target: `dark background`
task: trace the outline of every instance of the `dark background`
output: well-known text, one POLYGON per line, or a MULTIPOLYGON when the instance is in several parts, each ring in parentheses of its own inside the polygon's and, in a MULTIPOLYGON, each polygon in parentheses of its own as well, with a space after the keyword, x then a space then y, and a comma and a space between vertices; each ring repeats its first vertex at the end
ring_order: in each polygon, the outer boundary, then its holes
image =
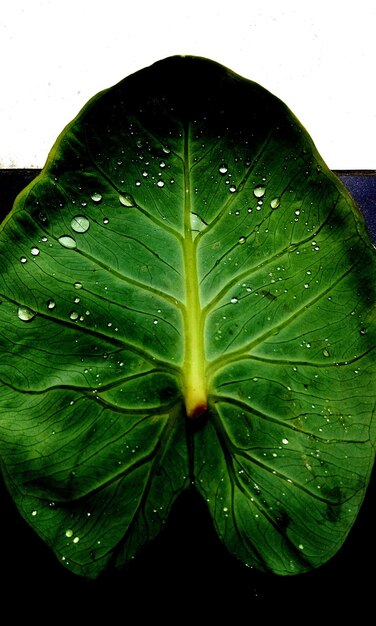
MULTIPOLYGON (((20 516, 1 481, 0 486, 0 623, 5 624, 27 620, 31 623, 95 624, 102 622, 106 624, 150 623, 193 622, 199 625, 207 621, 211 624, 234 623, 239 617, 250 623, 275 623, 309 624, 316 623, 375 624, 374 596, 376 592, 374 565, 376 541, 375 534, 376 509, 375 504, 376 473, 375 470, 358 518, 342 548, 333 559, 317 570, 296 577, 279 577, 260 573, 246 567, 231 556, 217 538, 204 503, 193 491, 182 495, 175 504, 163 533, 122 571, 110 573, 95 581, 84 580, 68 572, 20 516), (4 609, 11 609, 10 618, 4 619, 4 609)), ((373 238, 376 243, 376 171, 358 172, 336 172, 348 188, 364 215, 373 238)), ((0 222, 9 211, 17 194, 37 175, 37 170, 0 170, 0 222)))

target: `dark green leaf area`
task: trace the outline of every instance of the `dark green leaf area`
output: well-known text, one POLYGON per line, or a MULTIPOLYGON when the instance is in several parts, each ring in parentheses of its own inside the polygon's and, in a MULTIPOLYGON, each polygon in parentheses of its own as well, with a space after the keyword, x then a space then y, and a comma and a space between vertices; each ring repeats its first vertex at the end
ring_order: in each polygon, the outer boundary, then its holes
MULTIPOLYGON (((338 325, 334 333, 342 333, 344 323, 359 335, 363 322, 361 315, 352 320, 355 306, 365 309, 369 307, 368 286, 361 295, 359 304, 351 301, 349 294, 358 289, 359 281, 373 283, 367 267, 370 258, 368 249, 358 237, 354 227, 353 214, 346 209, 343 224, 327 223, 302 240, 289 243, 284 240, 284 247, 257 263, 257 256, 266 252, 262 241, 258 244, 248 244, 245 238, 240 237, 223 258, 222 275, 213 263, 213 270, 222 287, 207 305, 207 333, 216 339, 209 347, 209 357, 213 358, 237 350, 247 351, 261 345, 272 336, 291 334, 290 329, 294 324, 301 328, 300 341, 309 343, 309 333, 321 335, 323 342, 330 339, 325 334, 325 327, 328 322, 327 335, 333 334, 333 326, 338 325), (346 246, 341 242, 342 233, 347 233, 346 246), (332 313, 336 307, 336 315, 334 319, 332 313), (342 306, 342 315, 338 312, 342 306)), ((279 225, 275 231, 267 232, 268 238, 274 242, 279 238, 279 225)), ((295 347, 293 342, 284 348, 289 351, 295 347)), ((210 271, 206 277, 210 281, 210 271)), ((216 284, 212 281, 211 288, 216 284)))
POLYGON ((10 227, 3 229, 10 252, 19 261, 19 253, 39 264, 41 272, 48 270, 64 272, 64 267, 76 273, 81 266, 84 271, 98 272, 105 270, 108 279, 115 279, 128 285, 136 283, 140 289, 151 281, 155 290, 181 296, 181 261, 181 249, 175 237, 169 232, 162 219, 157 222, 135 205, 133 197, 113 189, 107 184, 107 197, 96 192, 97 186, 90 177, 91 189, 85 193, 80 184, 85 178, 85 174, 74 176, 75 188, 68 187, 63 197, 59 186, 65 183, 51 173, 45 178, 35 183, 33 191, 26 195, 14 214, 14 228, 10 227), (19 232, 25 232, 20 247, 13 248, 11 243, 19 240, 19 232), (156 232, 163 246, 160 250, 155 250, 156 232), (31 251, 40 248, 40 256, 37 260, 31 251), (56 267, 49 266, 51 260, 56 267))
MULTIPOLYGON (((114 345, 118 346, 131 345, 139 348, 151 360, 157 356, 177 363, 182 357, 181 337, 182 331, 182 319, 178 301, 163 290, 168 289, 177 293, 181 290, 181 282, 174 268, 172 278, 165 267, 158 269, 159 283, 154 278, 153 272, 157 271, 158 259, 149 264, 147 259, 149 252, 145 253, 142 266, 134 279, 135 258, 132 253, 126 264, 127 269, 121 267, 121 261, 128 254, 127 239, 116 230, 103 236, 91 225, 86 232, 76 236, 73 228, 58 227, 58 240, 42 229, 25 237, 16 249, 12 246, 6 271, 0 277, 0 288, 7 299, 17 305, 13 313, 14 331, 17 335, 17 308, 21 307, 21 321, 28 321, 22 311, 24 307, 31 309, 30 320, 34 313, 46 322, 43 331, 46 341, 51 334, 73 343, 70 337, 88 334, 92 338, 97 337, 100 342, 108 340, 109 345, 107 351, 114 345), (90 231, 101 244, 96 252, 90 244, 83 244, 90 231), (122 242, 121 254, 110 240, 122 242)), ((14 228, 9 224, 1 234, 4 241, 9 234, 22 229, 29 233, 30 219, 24 209, 16 215, 14 228)), ((89 222, 87 217, 77 215, 74 222, 74 210, 69 218, 73 223, 74 228, 85 228, 89 222)), ((25 327, 21 335, 21 344, 28 332, 25 327)))
POLYGON ((159 407, 159 398, 166 398, 165 388, 176 390, 176 378, 161 385, 162 379, 168 377, 165 366, 160 365, 149 356, 136 353, 118 341, 105 340, 94 333, 82 332, 82 328, 72 325, 59 323, 58 319, 53 322, 41 315, 37 315, 28 321, 20 320, 17 315, 28 310, 24 307, 17 307, 12 304, 3 303, 0 308, 0 318, 5 335, 0 337, 0 344, 6 357, 2 366, 1 377, 2 382, 18 391, 41 392, 54 388, 67 389, 99 394, 116 390, 117 402, 122 398, 128 398, 120 404, 142 407, 151 403, 159 407), (126 392, 130 384, 144 385, 144 393, 139 395, 126 392), (20 366, 20 360, 25 358, 26 353, 28 361, 34 365, 27 370, 20 366), (152 382, 157 375, 158 382, 152 382))
POLYGON ((336 442, 362 443, 371 445, 372 439, 369 426, 368 415, 373 412, 373 395, 368 391, 372 382, 367 375, 355 374, 353 366, 320 368, 306 364, 275 364, 249 359, 227 367, 215 378, 215 391, 212 397, 214 401, 229 403, 239 407, 239 416, 243 408, 249 417, 249 433, 248 438, 252 438, 252 421, 259 421, 274 428, 276 424, 285 435, 281 434, 280 439, 289 437, 288 431, 298 432, 309 440, 332 440, 336 442))
POLYGON ((252 566, 282 574, 295 574, 317 566, 332 556, 341 544, 356 515, 364 494, 365 482, 364 476, 369 474, 369 455, 362 446, 347 446, 312 436, 308 438, 301 433, 266 419, 262 419, 254 413, 225 402, 217 402, 212 410, 210 426, 199 433, 195 463, 198 489, 206 500, 218 532, 227 546, 236 556, 252 566), (348 469, 350 464, 357 465, 357 471, 348 469))
POLYGON ((53 548, 64 564, 77 573, 95 577, 111 557, 120 565, 130 558, 159 531, 178 492, 189 486, 185 436, 184 429, 177 419, 181 409, 171 406, 157 413, 145 411, 117 411, 96 396, 81 397, 76 394, 55 391, 15 403, 12 394, 4 395, 2 412, 6 406, 7 418, 4 422, 4 429, 2 461, 7 468, 10 489, 25 518, 34 525, 37 531, 53 548))

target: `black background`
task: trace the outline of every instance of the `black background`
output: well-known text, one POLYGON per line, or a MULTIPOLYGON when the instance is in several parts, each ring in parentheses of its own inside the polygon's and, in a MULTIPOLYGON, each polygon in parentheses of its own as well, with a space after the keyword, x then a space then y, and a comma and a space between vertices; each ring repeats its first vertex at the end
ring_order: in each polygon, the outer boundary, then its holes
MULTIPOLYGON (((118 624, 163 622, 230 623, 240 618, 248 623, 274 623, 275 619, 283 624, 340 623, 373 624, 375 619, 374 597, 376 593, 374 561, 376 555, 375 500, 376 473, 375 470, 360 513, 344 545, 334 558, 317 570, 300 576, 284 577, 262 574, 246 567, 231 556, 217 538, 204 503, 193 491, 183 494, 175 504, 163 533, 122 571, 110 573, 95 581, 80 578, 67 571, 21 517, 2 483, 0 488, 0 623, 7 624, 22 618, 22 623, 53 623, 62 620, 66 624, 118 624), (11 618, 4 619, 5 609, 11 610, 11 618)), ((376 172, 348 172, 336 172, 349 189, 365 216, 372 236, 376 242, 376 172)), ((37 175, 38 170, 2 170, 0 174, 0 220, 11 210, 15 196, 37 175)))

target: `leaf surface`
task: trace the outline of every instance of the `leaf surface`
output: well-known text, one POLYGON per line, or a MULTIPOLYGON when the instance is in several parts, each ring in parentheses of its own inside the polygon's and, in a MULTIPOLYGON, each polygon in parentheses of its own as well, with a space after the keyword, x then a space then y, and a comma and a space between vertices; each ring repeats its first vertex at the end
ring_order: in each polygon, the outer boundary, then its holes
POLYGON ((319 566, 336 552, 349 532, 363 499, 374 458, 375 428, 375 253, 360 214, 347 192, 324 164, 306 131, 282 102, 257 85, 206 59, 174 56, 141 71, 94 97, 59 137, 40 176, 20 195, 1 229, 0 320, 0 456, 6 482, 22 514, 72 571, 94 578, 111 562, 123 565, 161 530, 175 498, 193 483, 207 502, 217 532, 232 553, 249 565, 287 575, 319 566))

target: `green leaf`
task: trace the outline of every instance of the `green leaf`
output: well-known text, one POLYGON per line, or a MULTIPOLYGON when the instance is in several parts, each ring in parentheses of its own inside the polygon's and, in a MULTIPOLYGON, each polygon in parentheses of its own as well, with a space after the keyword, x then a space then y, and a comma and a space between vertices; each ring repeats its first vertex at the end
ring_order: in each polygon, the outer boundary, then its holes
POLYGON ((361 216, 345 189, 323 162, 309 136, 286 106, 263 88, 210 61, 192 57, 172 57, 139 72, 93 98, 58 139, 41 174, 22 192, 1 228, 0 323, 0 457, 6 484, 23 516, 71 571, 94 578, 110 563, 122 566, 159 533, 177 496, 193 484, 206 501, 217 532, 229 550, 248 565, 282 574, 298 573, 322 564, 340 548, 359 511, 373 464, 375 439, 375 253, 361 216))

